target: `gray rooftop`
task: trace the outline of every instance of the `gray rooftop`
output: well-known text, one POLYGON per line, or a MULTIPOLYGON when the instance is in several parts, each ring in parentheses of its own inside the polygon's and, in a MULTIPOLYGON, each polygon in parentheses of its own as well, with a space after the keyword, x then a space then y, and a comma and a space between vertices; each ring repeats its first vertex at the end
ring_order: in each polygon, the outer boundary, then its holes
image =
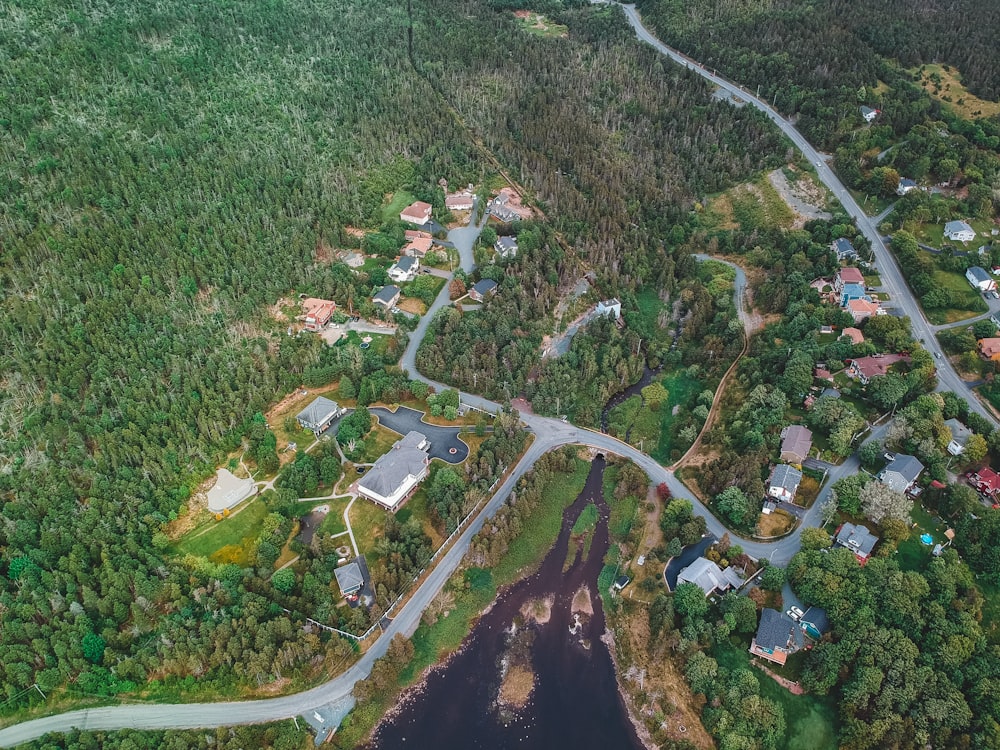
POLYGON ((916 187, 917 183, 912 179, 904 177, 900 179, 898 183, 899 187, 916 187))
POLYGON ((498 250, 517 250, 518 248, 516 237, 510 236, 502 236, 497 239, 496 243, 498 250))
POLYGON ((798 650, 804 646, 805 641, 800 625, 785 613, 767 608, 762 610, 758 629, 755 638, 757 646, 770 650, 781 650, 791 653, 798 650))
POLYGON ((687 582, 697 585, 707 596, 717 590, 725 590, 731 587, 740 587, 743 582, 735 570, 730 567, 723 570, 714 562, 703 557, 699 558, 679 572, 677 580, 678 584, 687 582))
POLYGON ((297 415, 297 420, 305 424, 320 425, 329 419, 339 411, 338 404, 322 396, 318 396, 310 404, 297 415))
POLYGON ((845 238, 838 238, 834 243, 838 256, 842 257, 850 255, 856 255, 856 250, 851 242, 845 238))
POLYGON ((772 471, 769 483, 771 487, 780 487, 794 493, 797 489, 802 479, 802 473, 798 469, 786 464, 777 464, 772 471))
POLYGON ((835 539, 836 543, 847 548, 853 552, 862 554, 866 556, 870 555, 875 545, 878 541, 878 537, 873 535, 865 525, 856 525, 849 523, 844 523, 841 527, 835 539))
POLYGON ((376 302, 380 302, 386 305, 390 304, 395 297, 402 291, 397 287, 393 285, 387 285, 374 295, 372 299, 376 302))
POLYGON ((945 421, 944 423, 950 430, 952 435, 952 439, 963 444, 964 444, 973 433, 973 431, 957 419, 953 418, 945 421))
POLYGON ((972 266, 966 272, 973 277, 978 282, 986 282, 992 280, 990 274, 981 267, 977 266, 972 266))
POLYGON ((473 288, 479 295, 484 296, 496 289, 497 283, 490 279, 483 279, 476 283, 473 288))
POLYGON ((801 623, 811 625, 821 634, 829 630, 830 624, 826 611, 820 607, 810 606, 804 613, 801 619, 801 623))
POLYGON ((359 482, 359 486, 383 497, 389 497, 398 491, 408 477, 419 475, 424 470, 428 457, 426 451, 426 438, 422 433, 413 430, 403 438, 396 442, 390 450, 379 458, 359 482), (425 448, 417 447, 423 443, 425 448))
POLYGON ((955 220, 957 221, 950 221, 946 223, 944 231, 945 235, 946 235, 962 231, 974 231, 972 227, 965 221, 955 220))
POLYGON ((397 268, 404 272, 410 272, 418 263, 418 259, 412 256, 403 256, 398 259, 395 264, 397 268))
POLYGON ((341 592, 345 595, 351 594, 357 591, 363 586, 364 582, 360 567, 357 562, 353 562, 335 569, 334 573, 341 592))
POLYGON ((887 474, 894 473, 899 475, 910 483, 914 482, 925 468, 921 462, 913 456, 905 454, 897 454, 894 458, 885 468, 882 472, 887 474))
POLYGON ((807 428, 800 425, 791 425, 782 430, 781 437, 782 437, 781 452, 789 451, 804 457, 808 456, 812 443, 812 432, 807 428))

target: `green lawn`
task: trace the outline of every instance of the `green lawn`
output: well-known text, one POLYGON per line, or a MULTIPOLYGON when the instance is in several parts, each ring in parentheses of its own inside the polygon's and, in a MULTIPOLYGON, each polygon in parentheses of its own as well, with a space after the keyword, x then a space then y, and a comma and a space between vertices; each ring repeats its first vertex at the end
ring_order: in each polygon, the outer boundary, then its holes
POLYGON ((261 523, 268 512, 266 505, 258 498, 253 498, 238 508, 238 512, 220 521, 211 521, 209 525, 201 527, 182 538, 175 547, 180 554, 189 554, 207 558, 216 562, 235 562, 242 565, 247 564, 250 544, 257 538, 257 533, 261 523))
POLYGON ((977 578, 977 585, 984 597, 981 626, 986 636, 992 644, 1000 644, 1000 587, 981 578, 977 578))
POLYGON ((382 535, 388 511, 371 501, 360 498, 353 503, 349 516, 352 529, 360 551, 364 554, 370 554, 374 547, 376 539, 382 535))
POLYGON ((658 444, 649 454, 662 463, 668 463, 676 458, 672 455, 676 438, 674 428, 680 414, 674 416, 673 411, 676 406, 685 407, 705 386, 699 381, 689 377, 684 369, 664 377, 661 381, 669 394, 668 400, 660 406, 661 426, 658 444))
MULTIPOLYGON (((782 706, 785 716, 787 730, 778 746, 779 750, 836 750, 835 712, 832 700, 812 695, 794 695, 764 673, 753 670, 760 683, 762 697, 772 700, 782 706)), ((747 644, 724 641, 713 648, 712 656, 729 671, 751 667, 751 662, 747 644)))
POLYGON ((397 191, 392 197, 390 201, 382 210, 383 221, 389 221, 393 219, 398 219, 399 215, 403 209, 415 201, 416 199, 414 195, 406 191, 397 191))
POLYGON ((918 571, 923 572, 932 558, 932 551, 935 543, 943 544, 947 541, 943 532, 949 527, 945 524, 934 521, 934 516, 923 508, 919 503, 915 503, 911 515, 911 520, 917 525, 912 528, 908 539, 900 543, 896 553, 896 559, 899 566, 902 570, 918 571), (924 533, 931 533, 934 542, 930 545, 924 545, 919 538, 924 533))
POLYGON ((988 306, 980 294, 971 287, 963 274, 936 269, 933 274, 933 279, 938 286, 951 292, 959 302, 959 307, 925 311, 929 320, 934 324, 939 325, 969 318, 988 311, 988 306))
POLYGON ((364 439, 365 448, 360 461, 357 463, 371 463, 375 461, 390 450, 393 444, 400 440, 399 434, 380 424, 376 424, 364 439))
POLYGON ((325 516, 316 533, 332 535, 338 534, 346 531, 347 527, 344 521, 343 514, 349 502, 349 498, 343 498, 343 499, 324 501, 330 508, 330 512, 325 516))

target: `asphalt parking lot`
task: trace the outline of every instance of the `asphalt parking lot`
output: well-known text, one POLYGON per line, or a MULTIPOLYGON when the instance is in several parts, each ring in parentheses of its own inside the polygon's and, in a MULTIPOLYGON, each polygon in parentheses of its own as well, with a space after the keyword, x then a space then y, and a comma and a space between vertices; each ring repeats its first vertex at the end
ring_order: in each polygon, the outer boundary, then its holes
POLYGON ((402 436, 413 430, 423 433, 431 443, 428 453, 431 458, 438 458, 450 464, 460 463, 468 457, 469 447, 457 437, 461 428, 435 426, 422 421, 423 412, 401 406, 394 412, 382 407, 371 408, 370 412, 379 419, 380 424, 398 433, 402 436))

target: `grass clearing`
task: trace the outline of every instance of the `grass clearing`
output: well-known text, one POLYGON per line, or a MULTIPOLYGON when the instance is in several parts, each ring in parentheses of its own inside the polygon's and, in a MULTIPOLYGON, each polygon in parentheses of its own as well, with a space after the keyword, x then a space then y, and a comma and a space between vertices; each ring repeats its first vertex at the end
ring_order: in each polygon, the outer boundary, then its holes
POLYGON ((786 533, 793 527, 795 520, 791 514, 781 509, 777 509, 769 514, 761 513, 757 525, 759 535, 763 537, 772 537, 781 535, 786 533))
POLYGON ((728 191, 733 211, 733 217, 745 231, 778 227, 790 228, 795 219, 795 213, 770 182, 765 174, 752 183, 740 185, 728 191))
MULTIPOLYGON (((781 706, 784 712, 787 730, 778 742, 778 750, 800 750, 805 747, 814 750, 836 750, 837 746, 835 727, 835 709, 831 699, 812 695, 794 695, 765 674, 755 669, 754 673, 760 683, 760 692, 763 697, 774 701, 781 706)), ((724 641, 715 646, 711 655, 730 672, 754 666, 747 650, 749 644, 724 641)))
POLYGON ((248 565, 252 543, 257 539, 257 531, 268 512, 266 505, 257 497, 246 502, 236 513, 220 521, 211 520, 210 525, 203 526, 186 535, 176 544, 176 550, 181 554, 189 554, 205 558, 218 563, 235 563, 239 565, 248 565))
POLYGON ((660 408, 660 431, 658 444, 649 455, 662 463, 668 463, 680 457, 681 449, 678 444, 677 427, 680 420, 682 410, 687 407, 704 386, 701 382, 688 376, 686 370, 680 370, 665 377, 660 381, 669 393, 668 399, 660 408), (675 407, 681 407, 675 415, 675 407))
POLYGON ((383 221, 388 221, 393 219, 397 219, 404 208, 416 201, 415 195, 407 191, 398 191, 389 197, 388 203, 382 208, 382 215, 383 221))
POLYGON ((952 299, 959 301, 960 307, 930 310, 925 309, 925 313, 931 322, 938 325, 966 319, 988 311, 988 306, 979 293, 972 289, 964 275, 938 269, 933 272, 934 283, 954 295, 952 299))
POLYGON ((433 550, 437 550, 445 539, 433 524, 431 519, 432 515, 428 497, 425 487, 432 481, 432 477, 428 477, 400 511, 396 512, 396 518, 402 522, 414 517, 419 521, 424 532, 431 540, 433 550))
POLYGON ((349 515, 352 530, 359 548, 366 555, 373 553, 376 540, 382 536, 387 513, 385 509, 366 499, 358 498, 351 507, 349 515))
POLYGON ((539 36, 553 38, 563 38, 568 37, 568 27, 554 22, 547 18, 542 14, 526 10, 516 10, 514 14, 523 30, 539 36))
POLYGON ((965 88, 961 81, 961 73, 953 67, 936 64, 924 64, 920 68, 911 70, 919 84, 929 95, 938 100, 957 114, 967 119, 988 118, 1000 115, 1000 102, 980 99, 965 88))

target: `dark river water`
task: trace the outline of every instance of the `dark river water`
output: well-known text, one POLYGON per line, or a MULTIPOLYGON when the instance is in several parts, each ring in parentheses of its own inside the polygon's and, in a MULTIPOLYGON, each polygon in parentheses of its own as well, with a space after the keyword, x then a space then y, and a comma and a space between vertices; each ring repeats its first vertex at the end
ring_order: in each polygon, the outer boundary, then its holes
POLYGON ((643 373, 638 381, 624 390, 616 394, 609 399, 604 408, 602 413, 601 426, 602 431, 606 432, 608 425, 608 415, 611 410, 625 401, 633 395, 641 394, 641 389, 650 384, 655 377, 660 374, 662 367, 655 370, 650 369, 648 365, 644 365, 644 369, 643 373))
POLYGON ((498 598, 493 608, 480 619, 460 650, 448 663, 430 674, 423 690, 377 731, 372 747, 382 750, 454 750, 523 748, 529 750, 638 750, 642 747, 629 720, 619 694, 609 650, 600 639, 606 628, 596 582, 608 547, 608 509, 601 492, 605 460, 595 459, 584 489, 564 515, 560 535, 536 574, 514 585, 498 598), (588 556, 584 560, 581 546, 570 566, 564 570, 572 525, 586 504, 594 501, 601 513, 588 556), (497 703, 505 667, 534 675, 534 688, 523 707, 497 703), (551 601, 550 619, 542 625, 526 614, 546 612, 544 601, 551 601), (579 604, 588 597, 579 593, 582 588, 589 589, 592 616, 579 604))

